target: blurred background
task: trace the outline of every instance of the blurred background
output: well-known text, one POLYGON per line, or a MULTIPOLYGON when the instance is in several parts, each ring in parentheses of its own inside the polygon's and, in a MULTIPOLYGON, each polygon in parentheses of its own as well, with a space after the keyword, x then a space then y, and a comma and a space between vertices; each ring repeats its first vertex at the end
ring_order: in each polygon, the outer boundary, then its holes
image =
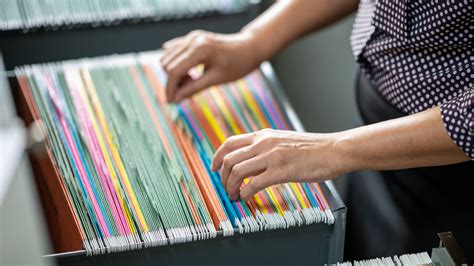
POLYGON ((342 130, 352 127, 356 117, 354 80, 355 76, 356 64, 351 52, 349 39, 353 16, 349 16, 342 21, 296 42, 290 46, 272 60, 273 65, 282 84, 299 117, 302 121, 307 131, 316 132, 330 132, 342 130))

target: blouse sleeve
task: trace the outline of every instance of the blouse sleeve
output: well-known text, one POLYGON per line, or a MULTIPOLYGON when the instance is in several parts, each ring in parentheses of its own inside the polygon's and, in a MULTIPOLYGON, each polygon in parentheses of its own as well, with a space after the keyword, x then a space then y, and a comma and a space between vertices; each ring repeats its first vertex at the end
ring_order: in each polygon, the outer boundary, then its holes
POLYGON ((444 125, 449 135, 456 145, 474 161, 474 88, 465 91, 461 94, 449 101, 441 105, 441 114, 444 125))

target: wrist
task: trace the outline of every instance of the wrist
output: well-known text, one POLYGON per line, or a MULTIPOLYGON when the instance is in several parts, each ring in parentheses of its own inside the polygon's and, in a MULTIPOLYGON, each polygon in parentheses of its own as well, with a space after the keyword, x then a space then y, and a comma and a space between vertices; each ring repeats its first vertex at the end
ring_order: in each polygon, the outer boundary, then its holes
POLYGON ((268 60, 272 58, 277 51, 272 44, 268 43, 269 38, 268 38, 263 29, 252 27, 245 27, 239 32, 246 40, 247 49, 250 49, 255 59, 260 63, 268 60))
POLYGON ((341 131, 333 134, 333 151, 336 157, 336 162, 341 173, 347 173, 360 170, 367 169, 364 165, 364 160, 361 155, 362 154, 360 145, 358 144, 357 137, 350 133, 350 131, 341 131))

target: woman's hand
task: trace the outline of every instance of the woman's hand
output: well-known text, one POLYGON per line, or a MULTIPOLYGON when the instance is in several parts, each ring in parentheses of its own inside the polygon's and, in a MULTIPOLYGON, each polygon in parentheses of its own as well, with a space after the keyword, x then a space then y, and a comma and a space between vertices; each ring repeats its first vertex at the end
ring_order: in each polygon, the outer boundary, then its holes
POLYGON ((342 162, 338 158, 333 148, 335 141, 335 134, 317 134, 265 129, 257 132, 233 136, 229 138, 216 152, 212 165, 213 172, 221 169, 222 182, 232 200, 241 199, 246 200, 259 191, 274 184, 290 182, 318 182, 333 178, 344 171, 340 166, 342 162), (243 182, 248 176, 250 181, 241 188, 243 182))
POLYGON ((242 29, 239 33, 226 35, 202 31, 194 31, 185 36, 174 39, 164 44, 164 55, 161 61, 168 76, 168 82, 166 86, 167 97, 168 101, 179 101, 206 87, 238 79, 257 67, 261 62, 268 59, 296 39, 302 36, 336 21, 355 10, 358 4, 357 0, 335 2, 330 0, 323 1, 278 1, 257 18, 242 29), (204 64, 205 69, 203 77, 194 79, 188 75, 189 70, 200 64, 204 64))
POLYGON ((245 32, 226 35, 197 30, 192 32, 185 36, 174 39, 169 41, 164 44, 164 52, 161 62, 168 75, 168 79, 166 87, 166 95, 169 102, 178 102, 187 97, 201 90, 214 85, 235 80, 240 78, 254 69, 264 60, 255 47, 259 45, 251 32, 245 32), (200 64, 204 64, 204 72, 201 77, 194 79, 189 74, 190 69, 200 64))
POLYGON ((440 107, 435 107, 430 109, 408 116, 335 133, 327 134, 303 133, 288 131, 270 130, 266 129, 253 133, 232 136, 217 150, 211 167, 213 171, 221 169, 222 182, 228 193, 230 198, 234 200, 239 198, 246 200, 259 191, 274 184, 289 182, 317 182, 326 180, 351 171, 364 170, 390 170, 442 165, 464 162, 470 159, 451 139, 448 134, 441 118, 440 107), (250 176, 250 181, 241 188, 243 180, 250 176))

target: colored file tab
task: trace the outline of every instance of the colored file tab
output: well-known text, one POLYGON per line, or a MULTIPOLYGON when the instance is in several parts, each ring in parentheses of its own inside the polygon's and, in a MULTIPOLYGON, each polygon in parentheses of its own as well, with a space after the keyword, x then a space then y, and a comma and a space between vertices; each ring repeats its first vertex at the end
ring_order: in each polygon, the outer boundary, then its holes
POLYGON ((160 52, 148 52, 139 54, 114 56, 21 67, 15 70, 23 91, 29 91, 37 114, 45 123, 48 135, 48 143, 74 215, 79 225, 84 247, 88 254, 95 254, 192 241, 216 237, 218 233, 229 235, 315 223, 334 223, 334 218, 327 201, 318 184, 303 184, 295 183, 275 185, 260 192, 247 202, 229 200, 218 173, 210 170, 212 158, 217 148, 230 136, 269 127, 277 129, 289 129, 290 123, 275 99, 263 75, 257 70, 235 82, 212 87, 176 105, 167 103, 165 95, 166 74, 159 63, 160 52))

